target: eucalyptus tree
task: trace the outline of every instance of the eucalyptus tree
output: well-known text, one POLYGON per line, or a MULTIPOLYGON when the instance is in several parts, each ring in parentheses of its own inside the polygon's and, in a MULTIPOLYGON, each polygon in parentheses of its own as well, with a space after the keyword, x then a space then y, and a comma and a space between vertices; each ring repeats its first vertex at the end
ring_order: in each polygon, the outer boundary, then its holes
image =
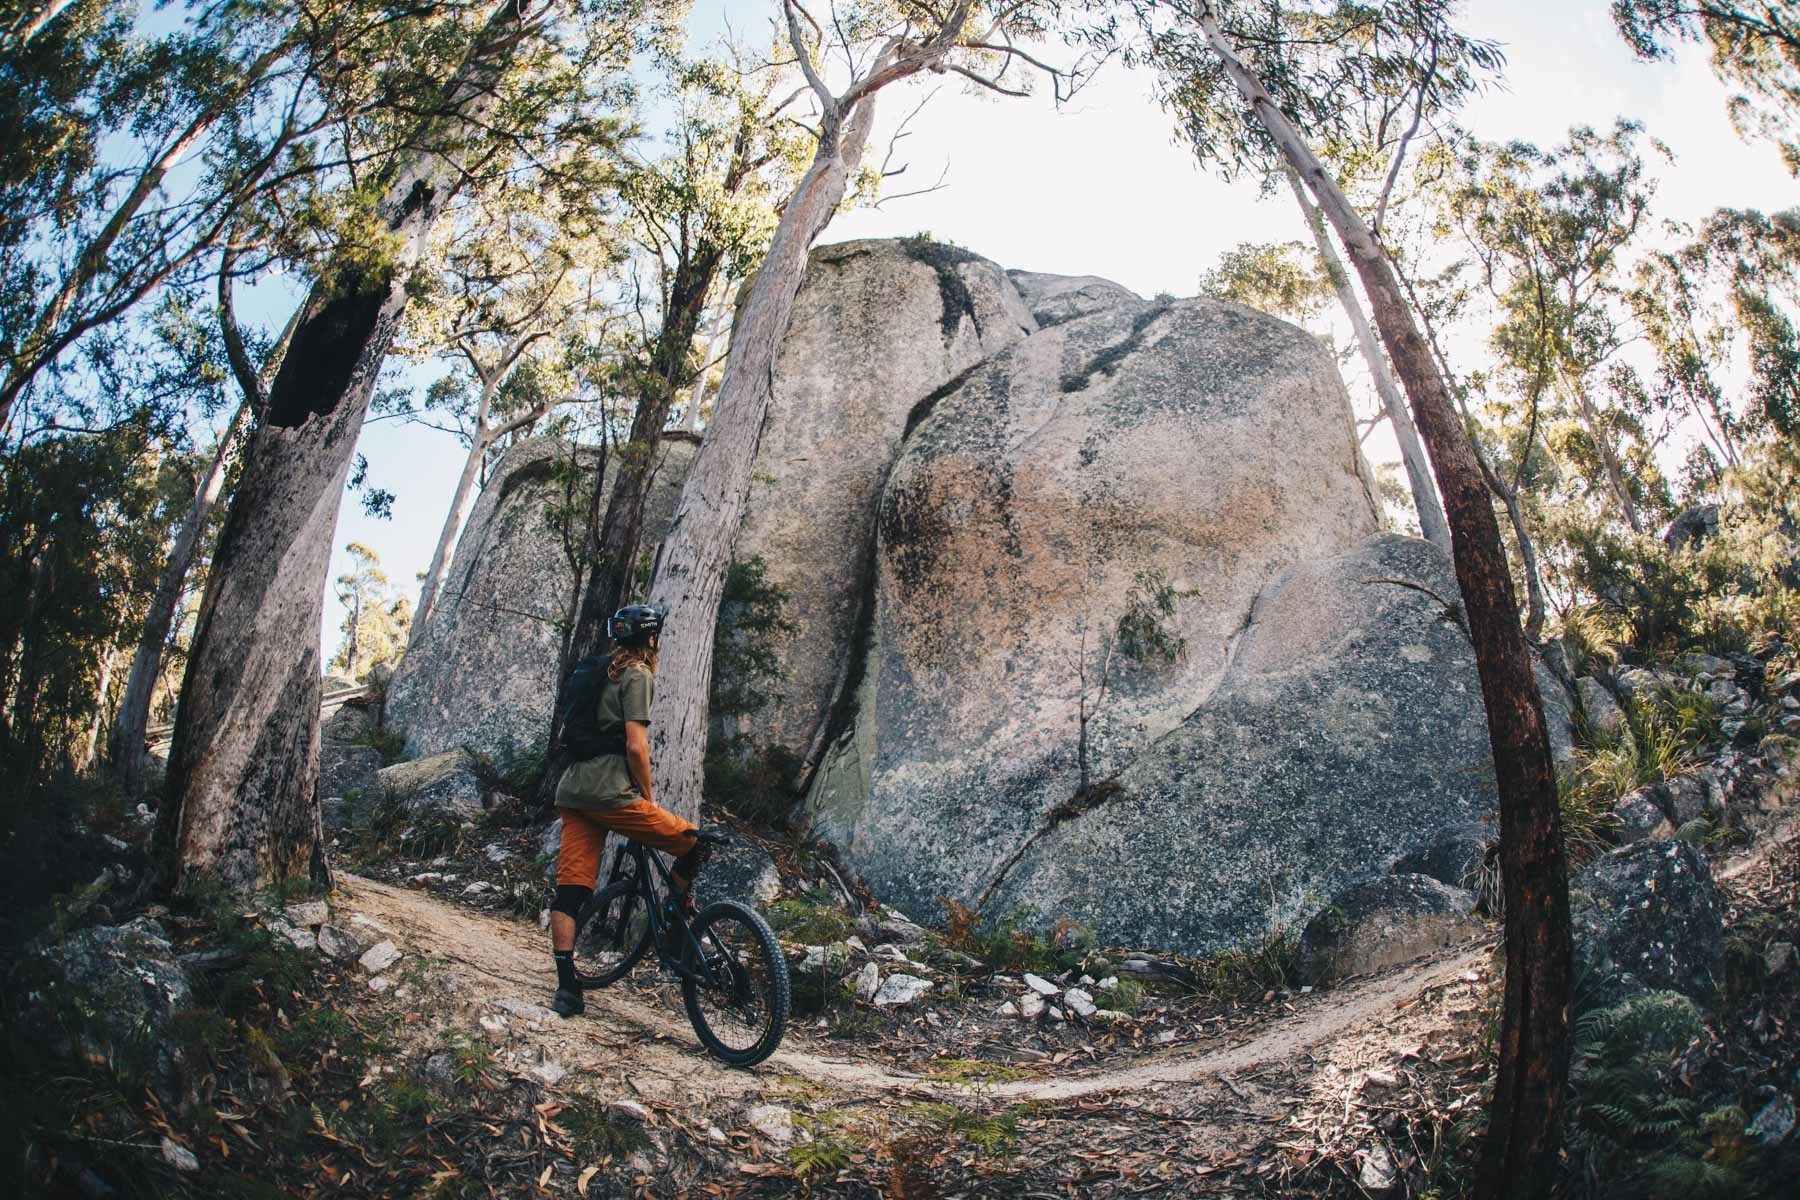
POLYGON ((1734 93, 1728 101, 1728 113, 1741 135, 1774 141, 1789 171, 1800 176, 1800 4, 1793 0, 1755 0, 1749 3, 1726 3, 1719 0, 1614 0, 1612 8, 1617 28, 1633 51, 1644 59, 1669 59, 1678 43, 1696 41, 1707 44, 1714 73, 1734 93))
POLYGON ((348 180, 353 191, 377 146, 343 138, 346 121, 401 134, 441 81, 442 55, 476 0, 429 6, 397 6, 376 0, 327 0, 301 8, 268 0, 182 6, 167 32, 155 33, 135 20, 137 4, 92 0, 65 13, 31 41, 3 48, 12 71, 0 73, 0 106, 22 109, 25 128, 44 131, 0 149, 0 202, 6 233, 0 244, 0 387, 0 429, 5 427, 18 400, 78 342, 156 292, 204 277, 220 241, 255 208, 273 205, 282 225, 331 219, 323 192, 348 180))
POLYGON ((165 647, 203 538, 213 521, 216 505, 267 395, 269 385, 300 315, 297 310, 275 342, 263 352, 261 368, 254 366, 251 349, 239 324, 234 301, 235 251, 228 246, 220 262, 217 285, 218 316, 222 346, 241 397, 212 451, 177 530, 144 619, 125 684, 109 730, 106 755, 110 770, 129 796, 141 789, 146 759, 145 735, 155 690, 162 673, 165 647))
POLYGON ((634 51, 660 33, 665 8, 631 0, 585 5, 571 21, 561 4, 493 0, 463 25, 458 38, 441 46, 451 57, 436 94, 393 150, 342 199, 337 246, 307 298, 248 453, 214 557, 185 678, 155 845, 162 882, 182 892, 207 882, 237 893, 302 875, 325 875, 316 793, 321 652, 316 638, 337 508, 373 389, 410 297, 409 289, 435 223, 465 183, 514 167, 523 151, 552 145, 573 126, 603 122, 634 51))
POLYGON ((839 208, 863 158, 881 91, 924 72, 953 75, 981 88, 1012 95, 1027 95, 1030 70, 1050 77, 1060 100, 1078 76, 1044 67, 1026 45, 1049 32, 1055 4, 1019 0, 991 9, 969 0, 949 0, 941 6, 879 1, 837 4, 821 21, 796 0, 783 0, 787 38, 811 104, 811 160, 781 205, 779 220, 737 314, 732 346, 704 442, 680 495, 670 533, 657 553, 649 599, 672 608, 665 632, 652 727, 659 803, 691 818, 700 810, 714 631, 733 544, 747 500, 755 451, 769 408, 777 347, 787 328, 811 245, 839 208))
POLYGON ((611 145, 576 147, 564 141, 555 150, 566 162, 558 174, 585 178, 582 187, 519 187, 509 176, 474 197, 440 230, 429 271, 423 271, 398 349, 417 358, 434 354, 451 360, 451 370, 430 385, 423 409, 414 410, 409 399, 384 404, 385 415, 404 415, 453 432, 467 452, 422 586, 408 641, 415 645, 436 607, 458 534, 497 448, 533 428, 558 407, 584 399, 582 381, 588 358, 609 353, 608 329, 617 322, 608 288, 622 251, 606 206, 616 187, 611 145))
POLYGON ((1395 75, 1413 78, 1422 91, 1456 85, 1442 63, 1494 61, 1493 49, 1456 33, 1453 4, 1426 0, 1354 5, 1176 1, 1138 6, 1140 50, 1161 73, 1166 100, 1201 158, 1229 174, 1278 159, 1303 182, 1340 239, 1363 288, 1428 450, 1451 529, 1456 570, 1486 707, 1500 802, 1501 855, 1506 901, 1507 985, 1498 1050, 1498 1075, 1476 1192, 1479 1197, 1547 1195, 1554 1181, 1568 1063, 1571 958, 1567 876, 1557 789, 1544 717, 1488 486, 1440 372, 1379 240, 1313 148, 1346 130, 1360 97, 1387 87, 1395 75), (1440 54, 1423 62, 1412 52, 1426 29, 1440 54))
POLYGON ((1498 146, 1471 141, 1459 152, 1458 177, 1447 204, 1481 263, 1501 314, 1492 339, 1502 356, 1524 366, 1540 360, 1548 366, 1555 392, 1578 418, 1587 435, 1586 453, 1598 459, 1604 470, 1604 487, 1632 532, 1645 532, 1643 473, 1628 470, 1623 456, 1635 450, 1640 466, 1646 454, 1626 414, 1596 404, 1600 371, 1634 335, 1626 302, 1630 256, 1645 233, 1652 191, 1637 144, 1642 127, 1622 120, 1605 135, 1585 126, 1573 129, 1566 144, 1547 151, 1522 141, 1498 146))
MULTIPOLYGON (((645 505, 660 462, 660 443, 676 401, 709 366, 710 338, 696 344, 708 313, 735 280, 753 275, 777 223, 776 205, 797 179, 807 151, 805 132, 792 122, 792 110, 807 88, 773 63, 752 63, 734 46, 716 58, 672 66, 666 94, 672 113, 663 154, 633 162, 622 188, 621 232, 633 246, 623 300, 626 348, 614 379, 636 398, 630 429, 622 444, 612 447, 613 482, 597 528, 578 607, 565 644, 563 667, 594 652, 604 641, 605 619, 624 603, 637 575, 645 505)), ((543 786, 554 787, 561 762, 551 761, 543 786)), ((553 707, 551 745, 557 741, 560 702, 553 707)))

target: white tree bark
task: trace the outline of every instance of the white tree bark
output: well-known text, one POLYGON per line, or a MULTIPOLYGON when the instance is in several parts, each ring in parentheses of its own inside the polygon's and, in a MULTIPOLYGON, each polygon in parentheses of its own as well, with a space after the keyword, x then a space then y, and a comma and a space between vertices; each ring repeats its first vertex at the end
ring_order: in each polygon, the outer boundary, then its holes
POLYGON ((61 13, 72 4, 74 0, 49 0, 28 11, 29 15, 21 14, 21 22, 0 41, 0 47, 21 47, 27 44, 61 13))
POLYGON ((1452 543, 1429 463, 1399 386, 1388 366, 1387 359, 1366 317, 1344 265, 1337 254, 1320 212, 1291 168, 1283 172, 1296 199, 1332 283, 1339 302, 1349 320, 1401 452, 1404 467, 1424 538, 1449 553, 1452 543))
POLYGON ((389 256, 378 274, 346 269, 337 287, 314 287, 247 459, 215 556, 184 684, 155 848, 165 884, 183 893, 207 881, 239 894, 298 876, 326 879, 317 798, 321 653, 318 634, 338 507, 371 394, 408 300, 407 285, 422 256, 429 231, 472 166, 457 147, 483 145, 485 125, 499 102, 498 82, 521 44, 542 30, 544 7, 528 14, 517 0, 500 0, 446 89, 442 108, 408 144, 419 147, 389 166, 378 213, 392 240, 389 256))

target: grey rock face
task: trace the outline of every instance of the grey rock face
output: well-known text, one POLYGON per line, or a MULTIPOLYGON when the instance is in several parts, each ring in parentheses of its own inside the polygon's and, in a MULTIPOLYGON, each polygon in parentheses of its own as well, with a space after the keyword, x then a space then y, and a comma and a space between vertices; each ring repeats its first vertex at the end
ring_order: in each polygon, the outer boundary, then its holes
POLYGON ((776 648, 787 678, 766 688, 772 699, 744 732, 759 747, 781 746, 803 759, 814 755, 855 634, 879 496, 900 442, 936 391, 966 369, 1026 336, 1036 325, 1005 274, 992 262, 953 247, 908 241, 853 241, 814 250, 776 363, 774 401, 758 450, 749 504, 735 550, 738 559, 763 558, 768 580, 792 597, 783 614, 795 625, 776 648))
POLYGON ((1625 846, 1590 863, 1571 879, 1571 909, 1577 985, 1604 1004, 1641 990, 1675 990, 1700 1001, 1710 997, 1720 979, 1724 943, 1720 899, 1704 853, 1681 841, 1659 841, 1625 846))
POLYGON ((1697 548, 1720 531, 1721 507, 1716 504, 1705 504, 1685 510, 1670 522, 1661 535, 1662 540, 1671 550, 1697 548))
MULTIPOLYGON (((192 988, 162 925, 150 917, 140 917, 124 925, 92 927, 75 934, 51 952, 59 960, 62 976, 60 987, 71 991, 74 1002, 93 1017, 80 1031, 82 1045, 65 1047, 71 1053, 129 1056, 145 1048, 153 1050, 158 1081, 166 1085, 173 1079, 176 1060, 163 1035, 171 1016, 192 1003, 192 988)), ((64 1037, 59 1027, 49 1035, 57 1040, 64 1037)))
POLYGON ((1414 580, 1439 595, 1453 594, 1448 561, 1427 543, 1383 535, 1344 555, 1294 569, 1264 593, 1228 676, 1206 704, 1117 776, 1120 794, 1092 812, 1064 821, 1030 848, 996 896, 998 912, 1015 905, 1059 913, 1096 928, 1102 940, 1128 941, 1209 951, 1256 939, 1317 912, 1325 900, 1435 842, 1446 827, 1477 823, 1495 804, 1485 725, 1468 640, 1435 600, 1411 588, 1371 580, 1414 580))
MULTIPOLYGON (((594 456, 555 439, 537 437, 512 447, 475 503, 443 586, 442 598, 419 643, 401 660, 388 687, 384 723, 405 734, 408 757, 422 757, 465 746, 496 758, 540 749, 548 732, 561 644, 560 624, 576 604, 574 576, 559 533, 547 519, 551 506, 566 504, 566 472, 572 465, 591 484, 594 456)), ((653 547, 666 531, 679 490, 696 451, 693 442, 672 437, 661 444, 662 459, 645 514, 645 544, 653 547)))
MULTIPOLYGON (((868 574, 856 552, 783 563, 793 544, 746 536, 738 551, 762 553, 774 572, 826 576, 812 609, 832 612, 835 685, 820 691, 816 669, 788 695, 820 754, 805 802, 812 824, 876 890, 919 917, 937 914, 940 895, 1031 918, 1069 917, 1112 939, 1204 950, 1232 945, 1315 911, 1328 897, 1422 849, 1447 826, 1476 823, 1494 803, 1472 653, 1448 606, 1456 591, 1446 560, 1423 544, 1376 536, 1377 510, 1334 365, 1314 340, 1272 318, 1210 299, 1148 303, 1105 281, 1011 272, 1002 280, 969 263, 986 288, 1010 282, 1028 316, 1016 341, 982 361, 886 427, 859 479, 877 478, 890 446, 868 574), (1175 655, 1118 653, 1119 621, 1162 587, 1174 610, 1156 619, 1175 655)), ((833 377, 855 378, 863 367, 844 362, 833 377)))
POLYGON ((380 786, 378 776, 384 765, 380 752, 369 746, 324 741, 321 747, 319 793, 322 798, 337 797, 358 802, 357 807, 364 807, 379 796, 380 786))
POLYGON ((774 861, 767 851, 743 839, 734 837, 729 843, 715 850, 696 881, 694 892, 697 904, 704 906, 717 900, 731 899, 756 906, 767 905, 780 895, 781 883, 774 861))
POLYGON ((1568 764, 1574 757, 1574 700, 1553 671, 1534 655, 1533 664, 1534 675, 1543 705, 1553 760, 1558 767, 1568 764))
POLYGON ((1654 784, 1629 793, 1615 802, 1613 812, 1619 823, 1618 840, 1622 843, 1663 840, 1674 836, 1675 829, 1663 807, 1660 785, 1654 784))
POLYGON ((445 815, 464 821, 478 820, 484 812, 482 789, 471 758, 460 749, 385 768, 377 773, 379 785, 388 797, 399 802, 408 812, 416 816, 445 815))

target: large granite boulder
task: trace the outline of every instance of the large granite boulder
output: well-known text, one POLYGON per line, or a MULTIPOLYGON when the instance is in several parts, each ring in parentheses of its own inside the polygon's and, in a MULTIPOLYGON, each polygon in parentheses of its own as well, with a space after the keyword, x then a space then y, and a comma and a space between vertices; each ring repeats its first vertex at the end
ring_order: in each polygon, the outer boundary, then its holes
MULTIPOLYGON (((570 470, 590 488, 595 456, 556 439, 536 438, 512 446, 478 498, 462 534, 438 604, 419 642, 404 656, 388 685, 384 725, 405 735, 405 755, 416 758, 465 747, 500 760, 542 749, 556 692, 563 626, 575 602, 575 578, 551 511, 569 504, 570 470)), ((666 531, 680 488, 696 451, 692 440, 666 438, 645 514, 645 544, 653 547, 666 531)))
POLYGON ((377 773, 377 780, 387 799, 414 817, 443 817, 466 823, 479 820, 485 812, 484 792, 475 762, 465 751, 453 750, 384 768, 377 773))
POLYGON ((171 1019, 192 1003, 192 987, 163 926, 151 917, 139 917, 124 925, 91 927, 74 934, 48 952, 56 961, 58 979, 47 988, 38 1014, 48 1019, 41 1032, 58 1052, 139 1065, 151 1069, 159 1085, 169 1086, 178 1063, 178 1050, 166 1036, 171 1019))
POLYGON ((1673 990, 1705 1002, 1723 979, 1724 936, 1721 899, 1704 852, 1681 840, 1644 841, 1612 851, 1584 867, 1570 881, 1576 985, 1593 1003, 1610 1003, 1642 990, 1673 990))
POLYGON ((1465 940, 1483 931, 1473 914, 1474 894, 1425 875, 1402 873, 1362 882, 1335 898, 1330 907, 1307 924, 1300 940, 1300 969, 1307 980, 1322 983, 1403 963, 1465 940))
POLYGON ((783 615, 793 628, 775 639, 785 678, 759 686, 770 700, 744 728, 726 727, 765 749, 780 746, 805 763, 816 759, 830 704, 848 663, 843 651, 854 639, 872 547, 873 524, 882 488, 902 439, 939 389, 968 368, 1029 334, 1036 327, 1018 292, 998 266, 964 250, 920 238, 897 241, 853 241, 814 250, 775 366, 775 400, 760 441, 750 499, 735 551, 739 560, 763 559, 767 582, 789 594, 783 615))
POLYGON ((1341 383, 1327 354, 1300 330, 1238 306, 1206 300, 1144 302, 1103 281, 1011 275, 1041 327, 915 409, 882 495, 872 573, 806 802, 812 823, 880 893, 923 917, 944 897, 1038 920, 1076 919, 1108 939, 1206 950, 1258 937, 1428 844, 1445 826, 1477 822, 1494 804, 1473 656, 1451 604, 1457 592, 1447 560, 1424 543, 1383 536, 1341 383), (1135 625, 1140 655, 1120 649, 1135 625))

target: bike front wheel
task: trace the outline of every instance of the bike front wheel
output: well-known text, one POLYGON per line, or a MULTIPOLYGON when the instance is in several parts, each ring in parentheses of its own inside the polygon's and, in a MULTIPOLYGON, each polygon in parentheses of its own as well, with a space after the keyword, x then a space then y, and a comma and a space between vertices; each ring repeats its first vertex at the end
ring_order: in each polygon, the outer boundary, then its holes
POLYGON ((774 933, 760 915, 745 905, 731 900, 708 905, 691 923, 690 957, 698 946, 698 961, 691 963, 694 972, 681 983, 685 1008, 699 1039, 712 1055, 731 1066, 749 1066, 762 1062, 774 1052, 782 1039, 790 1005, 790 985, 787 966, 774 933))
POLYGON ((577 980, 583 989, 604 987, 620 979, 641 960, 651 944, 652 934, 649 917, 635 878, 625 878, 612 883, 592 896, 578 917, 574 952, 577 980))

